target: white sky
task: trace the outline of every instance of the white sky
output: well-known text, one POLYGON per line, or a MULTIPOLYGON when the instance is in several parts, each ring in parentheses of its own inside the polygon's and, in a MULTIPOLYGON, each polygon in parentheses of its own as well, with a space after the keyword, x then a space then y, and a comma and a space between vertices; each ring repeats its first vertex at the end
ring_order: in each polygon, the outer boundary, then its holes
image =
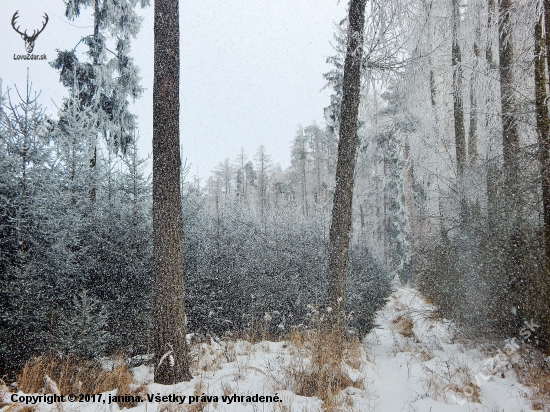
MULTIPOLYGON (((332 68, 324 62, 333 52, 331 45, 334 23, 345 16, 346 0, 322 0, 181 0, 180 4, 181 56, 181 140, 183 155, 192 166, 191 176, 198 172, 201 178, 206 176, 225 158, 235 159, 243 146, 250 160, 262 143, 274 162, 286 168, 290 162, 290 145, 299 124, 306 125, 314 120, 323 125, 323 108, 329 104, 330 90, 320 91, 325 84, 322 74, 332 68)), ((56 57, 55 49, 72 49, 82 37, 92 32, 92 21, 88 13, 71 23, 64 16, 63 0, 0 0, 2 15, 0 19, 0 77, 3 81, 3 90, 17 84, 20 90, 24 89, 28 66, 35 91, 42 91, 41 101, 52 115, 68 91, 59 84, 57 72, 47 64, 56 57), (20 16, 17 22, 30 31, 40 27, 44 11, 50 16, 48 25, 38 37, 33 54, 47 54, 48 61, 14 61, 13 54, 25 54, 24 42, 11 26, 11 18, 18 9, 20 16)), ((145 17, 139 36, 132 43, 132 53, 140 69, 145 93, 131 109, 139 116, 141 154, 145 156, 152 151, 153 23, 153 5, 139 12, 145 17)), ((86 51, 85 46, 80 45, 79 50, 86 51)))

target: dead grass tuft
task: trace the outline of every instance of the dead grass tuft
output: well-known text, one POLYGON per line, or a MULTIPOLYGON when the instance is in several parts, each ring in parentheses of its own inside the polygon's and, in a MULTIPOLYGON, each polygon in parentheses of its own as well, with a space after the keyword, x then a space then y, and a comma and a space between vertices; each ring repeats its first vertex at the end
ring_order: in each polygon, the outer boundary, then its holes
MULTIPOLYGON (((106 370, 96 361, 83 360, 71 355, 65 356, 46 355, 28 360, 17 379, 17 388, 26 393, 39 393, 42 389, 46 393, 53 393, 58 390, 61 394, 73 393, 77 394, 98 393, 115 390, 117 395, 138 395, 145 396, 146 390, 145 386, 136 384, 130 371, 124 361, 116 362, 112 369, 106 370), (51 381, 55 383, 55 388, 52 388, 51 381)), ((126 408, 134 407, 138 403, 130 402, 119 402, 119 408, 126 408)))
POLYGON ((536 349, 522 347, 519 351, 520 356, 518 361, 512 363, 512 367, 516 373, 520 382, 531 389, 534 410, 544 410, 544 405, 550 405, 550 363, 546 360, 547 358, 542 352, 536 349))
MULTIPOLYGON (((204 402, 196 402, 189 405, 186 405, 174 403, 164 403, 159 406, 158 412, 201 412, 207 407, 208 403, 204 402)), ((200 380, 195 384, 193 392, 193 396, 200 396, 204 391, 203 384, 200 380)))
POLYGON ((336 410, 340 401, 338 397, 339 392, 348 387, 363 389, 364 385, 362 379, 352 380, 347 371, 347 366, 359 370, 361 364, 360 355, 360 343, 358 339, 351 338, 347 339, 336 333, 327 334, 316 331, 293 333, 289 336, 291 342, 303 356, 298 356, 297 361, 285 366, 285 375, 288 379, 286 388, 293 391, 298 395, 310 397, 315 396, 322 400, 326 411, 336 410))
POLYGON ((6 412, 34 412, 38 410, 37 407, 33 406, 17 404, 11 404, 1 411, 6 412))
POLYGON ((475 379, 474 374, 468 366, 452 359, 441 362, 437 370, 433 370, 425 366, 423 367, 426 374, 424 381, 427 391, 434 400, 442 400, 448 403, 453 403, 461 399, 465 399, 469 402, 476 403, 481 403, 481 390, 475 379))
POLYGON ((225 382, 221 383, 222 393, 225 397, 237 392, 231 387, 231 385, 225 382))
POLYGON ((397 317, 393 322, 395 326, 396 331, 404 337, 409 338, 414 338, 415 336, 413 329, 414 323, 412 318, 409 314, 405 314, 397 317))
MULTIPOLYGON (((201 412, 207 407, 208 403, 206 402, 197 402, 187 406, 186 411, 187 412, 201 412)), ((202 381, 198 380, 194 387, 194 396, 199 396, 204 392, 205 392, 202 381)))

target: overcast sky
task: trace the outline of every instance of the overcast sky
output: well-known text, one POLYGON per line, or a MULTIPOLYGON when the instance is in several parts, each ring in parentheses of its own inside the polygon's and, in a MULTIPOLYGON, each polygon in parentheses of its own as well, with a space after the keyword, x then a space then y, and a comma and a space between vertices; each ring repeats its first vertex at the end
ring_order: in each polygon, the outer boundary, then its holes
MULTIPOLYGON (((326 57, 333 54, 331 43, 335 23, 345 16, 346 0, 324 0, 181 0, 180 4, 181 48, 181 140, 183 155, 192 166, 191 176, 198 172, 201 178, 206 177, 227 156, 233 161, 243 146, 251 161, 258 147, 263 144, 274 162, 285 168, 290 164, 290 146, 299 124, 308 125, 314 120, 323 125, 323 108, 329 104, 330 91, 320 91, 325 84, 322 74, 331 68, 326 62, 326 57)), ((19 24, 30 31, 41 26, 43 13, 49 14, 49 23, 36 42, 34 54, 46 54, 48 62, 55 58, 55 49, 73 49, 78 41, 93 30, 90 15, 86 13, 72 23, 64 17, 64 4, 62 0, 0 0, 2 5, 0 23, 0 64, 4 91, 15 84, 23 90, 28 66, 35 91, 42 91, 41 101, 53 116, 67 92, 59 83, 57 72, 44 61, 14 61, 13 54, 25 54, 24 42, 11 26, 12 14, 19 10, 19 24)), ((133 106, 133 112, 137 114, 141 134, 140 151, 144 156, 152 152, 153 20, 153 5, 139 12, 145 17, 141 31, 132 44, 132 53, 140 69, 145 93, 133 106)), ((81 44, 78 49, 87 50, 81 44)))

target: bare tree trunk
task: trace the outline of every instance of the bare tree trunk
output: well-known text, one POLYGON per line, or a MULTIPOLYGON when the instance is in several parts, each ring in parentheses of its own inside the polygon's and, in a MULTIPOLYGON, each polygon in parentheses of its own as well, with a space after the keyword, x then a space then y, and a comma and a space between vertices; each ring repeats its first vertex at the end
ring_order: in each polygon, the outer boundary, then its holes
MULTIPOLYGON (((535 25, 535 90, 536 116, 539 146, 539 155, 541 166, 542 200, 543 206, 543 231, 545 251, 545 284, 542 285, 546 293, 550 293, 550 187, 550 120, 548 112, 547 97, 548 97, 547 88, 546 62, 544 57, 545 47, 549 47, 548 40, 543 32, 543 18, 548 18, 549 16, 543 17, 543 12, 535 25)), ((546 12, 550 6, 550 1, 545 0, 544 7, 546 12)), ((546 312, 546 325, 550 319, 550 313, 546 312)))
MULTIPOLYGON (((487 199, 487 216, 488 228, 495 231, 497 220, 497 208, 498 204, 497 195, 497 168, 491 156, 487 153, 486 161, 487 167, 486 187, 487 199)), ((492 30, 494 22, 493 16, 495 12, 495 4, 494 0, 488 0, 487 19, 487 34, 485 54, 485 58, 489 75, 495 68, 495 62, 492 49, 493 45, 492 30)), ((489 140, 492 133, 490 115, 486 109, 485 118, 485 122, 489 135, 489 140)), ((491 97, 491 93, 487 93, 485 100, 485 107, 489 107, 492 103, 491 97)))
POLYGON ((266 218, 267 210, 267 163, 268 159, 265 151, 265 147, 261 145, 257 153, 257 160, 259 161, 260 171, 258 179, 259 191, 260 214, 261 220, 264 225, 264 232, 267 233, 267 216, 266 218))
POLYGON ((301 163, 302 193, 302 212, 303 216, 307 218, 308 213, 307 196, 307 192, 306 169, 306 157, 305 136, 304 129, 302 126, 302 134, 301 153, 300 157, 301 163))
POLYGON ((548 37, 550 33, 550 0, 544 0, 543 2, 544 24, 545 31, 544 35, 546 40, 545 42, 546 52, 547 65, 550 70, 550 41, 548 41, 548 37))
MULTIPOLYGON (((493 24, 493 14, 495 10, 495 4, 494 0, 488 0, 487 26, 488 33, 491 33, 491 29, 493 24)), ((492 43, 489 39, 491 34, 489 34, 486 45, 486 60, 488 65, 490 69, 494 67, 494 59, 492 49, 492 43)))
POLYGON ((550 273, 550 135, 550 122, 547 101, 548 95, 546 86, 547 82, 547 78, 544 57, 544 49, 546 46, 546 54, 547 64, 550 64, 550 42, 548 39, 548 34, 550 30, 550 0, 544 0, 544 17, 545 33, 543 34, 542 15, 535 28, 535 87, 537 118, 537 127, 538 131, 541 168, 542 191, 544 226, 546 267, 547 273, 550 273))
POLYGON ((501 0, 499 7, 500 14, 499 25, 499 60, 501 100, 503 133, 503 158, 504 174, 507 191, 507 201, 510 205, 507 218, 515 225, 515 221, 519 218, 518 214, 519 202, 518 178, 519 168, 519 138, 516 121, 514 113, 514 94, 513 61, 514 56, 513 49, 512 29, 510 19, 512 0, 501 0))
POLYGON ((464 121, 464 114, 462 94, 462 78, 461 55, 460 47, 458 37, 459 9, 458 0, 452 0, 452 55, 453 77, 453 106, 456 156, 457 166, 457 177, 461 180, 463 176, 466 162, 466 141, 464 121))
POLYGON ((478 154, 477 139, 478 120, 477 113, 476 82, 477 73, 479 64, 480 50, 478 44, 480 33, 479 26, 476 30, 476 39, 473 46, 474 56, 474 61, 472 73, 470 77, 470 125, 468 139, 468 155, 470 164, 474 163, 477 159, 478 154))
POLYGON ((155 383, 172 384, 191 379, 188 360, 188 349, 186 343, 186 326, 182 242, 183 231, 182 226, 180 180, 179 105, 179 17, 177 0, 155 0, 154 40, 155 44, 154 55, 153 150, 153 241, 155 284, 154 319, 155 383))
MULTIPOLYGON (((97 134, 94 134, 92 141, 92 153, 89 162, 90 171, 92 179, 92 186, 89 191, 89 198, 92 203, 94 203, 96 199, 97 194, 96 181, 96 175, 97 171, 96 167, 97 161, 97 134)), ((94 0, 94 41, 96 41, 99 36, 99 29, 100 21, 99 17, 101 12, 100 7, 100 0, 94 0)), ((92 61, 94 66, 99 66, 99 56, 97 52, 92 55, 92 61)))
POLYGON ((357 143, 357 126, 360 91, 361 62, 363 54, 363 34, 365 19, 366 0, 350 0, 348 21, 349 21, 347 50, 344 67, 343 88, 339 134, 338 157, 336 173, 336 181, 331 222, 329 248, 329 260, 327 272, 327 306, 332 308, 331 317, 332 326, 343 330, 345 317, 345 279, 348 262, 348 251, 352 219, 352 203, 357 143))
MULTIPOLYGON (((500 0, 499 7, 499 61, 502 128, 503 166, 504 185, 503 192, 505 196, 504 208, 505 218, 505 227, 507 234, 505 259, 503 266, 506 277, 506 289, 501 310, 505 313, 512 313, 516 314, 521 306, 522 297, 521 284, 524 274, 521 268, 522 254, 522 238, 520 228, 521 193, 519 189, 519 137, 516 118, 513 68, 514 58, 512 29, 510 16, 512 12, 512 0, 500 0)), ((519 326, 520 319, 517 315, 510 318, 509 324, 503 325, 513 330, 519 326)))

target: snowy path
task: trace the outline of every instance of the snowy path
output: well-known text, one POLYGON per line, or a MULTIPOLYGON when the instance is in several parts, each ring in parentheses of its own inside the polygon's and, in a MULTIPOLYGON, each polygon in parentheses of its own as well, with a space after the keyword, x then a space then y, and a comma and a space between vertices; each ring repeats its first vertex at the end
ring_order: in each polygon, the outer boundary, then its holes
MULTIPOLYGON (((462 344, 453 342, 452 326, 433 318, 433 308, 425 303, 414 290, 401 288, 393 294, 385 308, 378 314, 377 321, 381 328, 373 331, 367 336, 366 341, 371 359, 365 370, 369 387, 376 398, 371 401, 372 410, 381 412, 414 411, 425 412, 480 411, 497 412, 530 411, 530 402, 526 397, 529 391, 518 383, 512 370, 507 370, 502 362, 488 359, 476 349, 466 350, 462 344)), ((510 348, 503 348, 503 353, 510 352, 510 348)))
MULTIPOLYGON (((457 412, 461 411, 494 412, 531 412, 531 402, 528 398, 529 390, 518 383, 514 372, 503 362, 492 362, 477 349, 466 349, 462 343, 455 341, 451 324, 443 322, 434 316, 434 308, 424 302, 414 290, 401 288, 392 294, 389 302, 377 315, 378 328, 372 331, 365 339, 360 361, 353 364, 357 369, 347 366, 350 378, 363 380, 363 389, 347 388, 340 393, 338 405, 333 411, 422 412, 457 412)), ((193 381, 172 386, 164 386, 152 383, 152 370, 144 365, 133 370, 136 381, 145 384, 148 396, 198 396, 204 394, 218 397, 215 402, 188 404, 188 398, 182 406, 174 402, 141 402, 131 412, 224 411, 244 412, 249 411, 314 412, 324 410, 322 401, 314 397, 299 396, 292 392, 288 374, 289 366, 309 365, 299 348, 285 342, 261 342, 254 345, 241 341, 234 343, 195 345, 192 351, 196 361, 193 381), (248 402, 243 397, 239 402, 222 400, 222 395, 278 395, 284 401, 277 403, 248 402)), ((42 402, 39 409, 59 412, 82 411, 118 411, 118 404, 66 403, 51 406, 42 402)), ((514 356, 512 349, 504 347, 502 352, 514 356)), ((10 412, 17 412, 20 405, 12 405, 10 412)), ((116 390, 104 395, 116 395, 116 390)))

